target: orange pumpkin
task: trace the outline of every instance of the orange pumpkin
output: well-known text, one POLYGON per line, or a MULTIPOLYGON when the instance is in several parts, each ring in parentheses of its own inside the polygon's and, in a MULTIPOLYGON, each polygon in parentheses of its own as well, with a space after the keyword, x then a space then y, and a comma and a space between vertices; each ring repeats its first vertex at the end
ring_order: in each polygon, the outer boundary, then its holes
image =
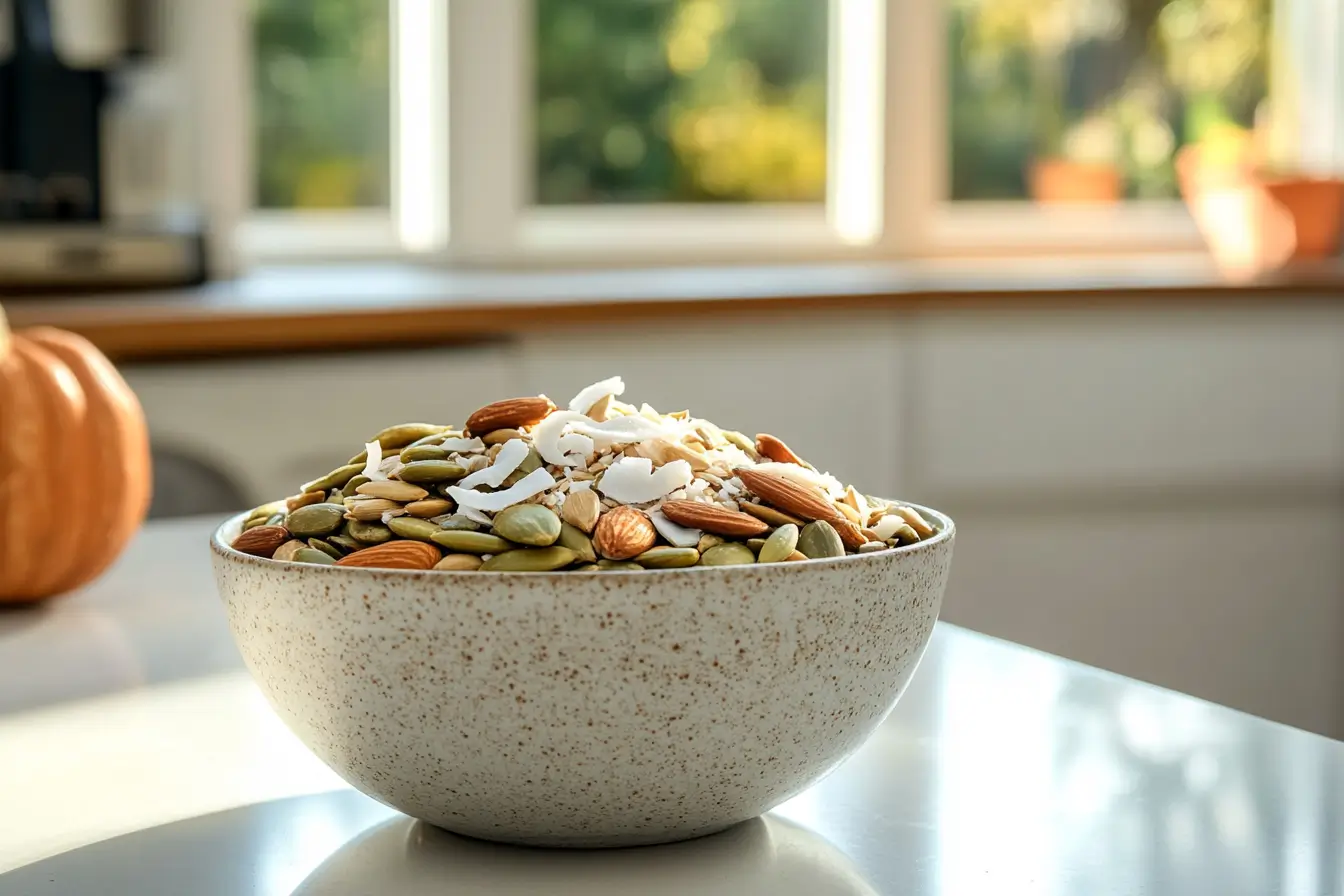
POLYGON ((151 488, 149 441, 143 413, 135 396, 108 360, 87 340, 66 331, 41 327, 10 333, 0 309, 0 604, 36 601, 70 591, 98 576, 121 552, 146 516, 151 488))

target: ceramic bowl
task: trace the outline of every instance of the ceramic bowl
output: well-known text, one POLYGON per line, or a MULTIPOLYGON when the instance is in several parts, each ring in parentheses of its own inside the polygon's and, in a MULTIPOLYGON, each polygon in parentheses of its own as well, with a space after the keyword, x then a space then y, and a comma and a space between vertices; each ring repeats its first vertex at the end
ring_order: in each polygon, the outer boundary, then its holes
POLYGON ((913 674, 937 619, 956 537, 951 519, 921 508, 939 531, 925 542, 873 554, 784 564, 588 574, 393 571, 275 562, 230 549, 243 517, 228 520, 212 538, 215 572, 233 634, 251 673, 281 718, 316 755, 357 789, 415 818, 473 837, 530 845, 589 847, 652 844, 703 836, 760 815, 815 783, 856 750, 891 710, 913 674))

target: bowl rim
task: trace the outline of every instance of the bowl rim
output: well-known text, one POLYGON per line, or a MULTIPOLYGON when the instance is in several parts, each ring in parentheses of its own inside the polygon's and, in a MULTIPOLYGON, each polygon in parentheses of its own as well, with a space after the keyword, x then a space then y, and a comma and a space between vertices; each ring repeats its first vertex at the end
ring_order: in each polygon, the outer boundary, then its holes
MULTIPOLYGON (((932 537, 918 542, 868 554, 847 555, 843 557, 810 559, 788 563, 723 566, 699 566, 670 569, 606 570, 602 572, 603 579, 614 576, 620 579, 639 576, 646 580, 652 576, 667 577, 740 573, 747 570, 756 573, 801 569, 822 569, 845 565, 859 566, 927 552, 955 538, 956 525, 950 516, 932 508, 901 500, 902 505, 907 506, 936 521, 938 529, 932 537)), ((466 576, 478 581, 483 575, 478 571, 450 570, 412 570, 302 563, 255 556, 233 549, 223 534, 238 527, 251 511, 244 511, 229 517, 212 531, 210 546, 215 555, 230 562, 237 562, 268 569, 301 569, 320 575, 402 576, 417 578, 452 579, 466 576)), ((491 571, 485 574, 493 579, 506 580, 519 577, 528 579, 568 577, 576 573, 556 570, 535 572, 491 571)))

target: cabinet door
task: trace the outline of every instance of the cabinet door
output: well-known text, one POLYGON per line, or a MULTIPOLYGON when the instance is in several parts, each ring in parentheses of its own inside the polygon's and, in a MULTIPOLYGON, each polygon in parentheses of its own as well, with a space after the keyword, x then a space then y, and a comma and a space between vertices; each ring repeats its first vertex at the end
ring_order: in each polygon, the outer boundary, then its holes
POLYGON ((663 412, 686 409, 721 426, 751 435, 769 431, 815 465, 874 494, 892 491, 899 466, 896 431, 901 396, 896 379, 896 360, 901 350, 892 318, 850 316, 843 320, 794 318, 728 323, 695 323, 642 329, 608 328, 526 339, 522 345, 521 384, 526 392, 545 391, 561 407, 584 385, 619 373, 627 383, 626 401, 646 402, 663 412))
POLYGON ((1344 481, 1344 315, 1334 308, 1281 306, 1266 298, 1267 306, 1250 309, 1120 311, 1095 310, 937 315, 920 322, 914 352, 912 471, 919 484, 941 496, 1003 490, 1025 491, 1139 485, 1184 487, 1344 481))
POLYGON ((500 346, 298 357, 131 367, 124 372, 145 407, 154 443, 213 469, 251 504, 292 494, 300 484, 340 464, 361 450, 365 440, 390 424, 411 421, 461 424, 474 409, 511 391, 507 351, 500 346))
POLYGON ((1338 648, 1344 620, 1344 509, 1325 500, 1315 506, 1062 512, 1048 514, 958 513, 958 545, 942 619, 1334 737, 1344 736, 1344 707, 1338 693, 1344 678, 1344 655, 1338 648))

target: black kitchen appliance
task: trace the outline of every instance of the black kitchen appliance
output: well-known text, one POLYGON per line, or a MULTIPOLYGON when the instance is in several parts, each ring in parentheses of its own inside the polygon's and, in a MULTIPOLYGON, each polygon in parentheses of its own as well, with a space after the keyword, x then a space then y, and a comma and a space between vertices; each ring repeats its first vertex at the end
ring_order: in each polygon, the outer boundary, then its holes
POLYGON ((155 64, 156 0, 83 0, 70 9, 59 9, 64 0, 0 0, 0 290, 8 292, 48 289, 179 286, 201 282, 205 274, 203 225, 192 205, 155 180, 167 178, 151 152, 148 159, 126 157, 147 145, 136 137, 135 90, 145 80, 136 74, 155 64), (117 195, 137 197, 118 208, 117 195))

